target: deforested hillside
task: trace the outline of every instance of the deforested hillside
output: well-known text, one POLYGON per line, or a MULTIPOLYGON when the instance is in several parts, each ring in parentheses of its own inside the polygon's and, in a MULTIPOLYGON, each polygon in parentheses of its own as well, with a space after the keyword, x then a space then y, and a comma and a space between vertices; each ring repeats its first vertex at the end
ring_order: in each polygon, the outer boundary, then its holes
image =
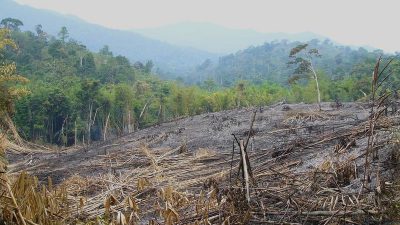
POLYGON ((136 223, 188 224, 205 223, 218 224, 227 223, 236 224, 245 222, 253 224, 272 223, 312 224, 316 221, 348 221, 373 224, 379 221, 389 221, 394 218, 396 199, 391 196, 397 191, 393 178, 397 176, 398 152, 397 143, 399 122, 395 106, 388 108, 388 116, 382 115, 373 122, 375 140, 369 140, 371 121, 370 105, 358 103, 324 103, 320 112, 316 105, 280 103, 269 107, 239 109, 184 118, 144 129, 113 140, 78 149, 67 149, 52 153, 10 154, 9 158, 12 163, 10 169, 12 173, 25 170, 47 184, 51 180, 52 192, 49 188, 49 198, 55 197, 56 190, 60 191, 67 197, 60 204, 78 205, 76 210, 66 212, 61 208, 55 208, 52 214, 62 213, 63 223, 77 219, 87 221, 98 219, 102 221, 113 220, 123 217, 128 221, 136 223), (243 162, 240 149, 234 140, 234 136, 239 140, 249 140, 246 151, 248 155, 247 168, 251 168, 248 180, 243 180, 243 162), (367 156, 369 165, 365 166, 365 157, 375 151, 377 158, 367 156), (247 196, 245 183, 248 184, 249 195, 247 196), (365 168, 368 174, 365 178, 365 168))
MULTIPOLYGON (((0 61, 6 63, 15 63, 16 73, 28 78, 29 82, 24 83, 24 87, 29 94, 21 96, 13 102, 13 120, 20 136, 28 141, 63 146, 69 146, 83 143, 88 144, 94 141, 104 140, 121 135, 152 125, 177 118, 243 107, 268 105, 283 101, 291 103, 303 102, 312 103, 317 101, 317 92, 314 79, 310 79, 309 71, 304 71, 300 80, 293 79, 299 76, 292 74, 288 75, 293 81, 290 85, 275 83, 263 78, 258 82, 247 80, 241 80, 227 87, 223 87, 211 78, 198 85, 186 85, 180 81, 163 81, 154 71, 153 61, 139 62, 132 62, 126 56, 116 55, 107 45, 97 53, 92 51, 77 41, 68 39, 68 28, 60 29, 61 34, 56 37, 48 34, 46 29, 39 26, 35 32, 20 30, 19 19, 7 18, 1 21, 15 27, 8 31, 10 38, 18 46, 18 50, 7 48, 1 52, 0 61)), ((346 75, 339 79, 330 78, 321 68, 318 60, 327 56, 317 57, 315 66, 318 76, 321 101, 355 101, 366 98, 370 93, 370 73, 377 59, 370 59, 372 53, 368 53, 368 58, 362 54, 354 59, 364 63, 357 64, 354 75, 350 67, 346 69, 346 75)), ((386 72, 391 74, 383 88, 394 91, 399 87, 400 61, 395 58, 386 72)), ((288 69, 289 52, 276 52, 274 47, 268 54, 270 58, 276 58, 276 63, 286 66, 281 68, 282 73, 294 70, 294 64, 288 69)), ((233 73, 230 78, 236 79, 233 73)), ((391 59, 385 57, 384 62, 391 59)), ((321 54, 325 54, 322 47, 321 54)), ((284 79, 283 73, 280 79, 284 79)), ((289 51, 286 46, 285 51, 289 51)))
POLYGON ((235 225, 258 224, 307 225, 392 225, 400 223, 400 64, 398 44, 400 37, 395 25, 398 6, 386 0, 375 2, 299 0, 239 1, 222 0, 118 1, 56 1, 0 0, 0 225, 235 225), (132 30, 138 30, 161 41, 142 36, 132 30))

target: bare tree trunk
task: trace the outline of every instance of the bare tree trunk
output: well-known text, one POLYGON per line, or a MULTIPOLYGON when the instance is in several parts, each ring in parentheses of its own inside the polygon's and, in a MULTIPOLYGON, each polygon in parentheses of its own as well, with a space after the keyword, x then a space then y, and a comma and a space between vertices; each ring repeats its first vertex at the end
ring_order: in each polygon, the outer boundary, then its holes
POLYGON ((102 106, 101 106, 97 108, 96 109, 92 120, 92 117, 93 103, 90 103, 89 108, 90 114, 89 112, 88 128, 88 145, 90 144, 91 140, 91 127, 93 126, 96 119, 96 118, 98 111, 102 106))
POLYGON ((91 126, 92 116, 92 111, 93 103, 90 103, 89 106, 89 116, 87 124, 87 134, 88 132, 87 136, 88 135, 87 139, 87 143, 89 146, 90 142, 91 126))
POLYGON ((141 112, 137 121, 137 122, 140 127, 140 123, 141 119, 145 112, 150 102, 150 100, 146 102, 141 112))
POLYGON ((4 122, 5 122, 8 130, 12 132, 12 137, 15 142, 21 146, 25 143, 24 142, 22 138, 20 136, 11 118, 7 112, 2 111, 1 113, 0 111, 0 115, 4 118, 4 122))
POLYGON ((158 115, 158 119, 159 119, 158 123, 162 123, 163 122, 163 118, 161 117, 163 117, 162 112, 163 114, 162 109, 162 104, 160 104, 158 115))
POLYGON ((107 130, 109 121, 110 113, 110 111, 107 116, 104 128, 103 135, 103 141, 106 141, 107 130))
POLYGON ((36 138, 34 134, 34 125, 33 123, 32 112, 30 104, 28 107, 28 118, 29 124, 30 134, 31 140, 36 140, 36 138))
POLYGON ((318 103, 319 109, 321 112, 321 99, 320 90, 319 86, 318 77, 315 71, 313 65, 312 67, 312 63, 310 67, 310 68, 313 74, 315 82, 316 82, 317 93, 318 103))
POLYGON ((128 133, 131 133, 131 112, 132 111, 128 110, 128 133))
POLYGON ((242 156, 243 170, 245 180, 246 194, 246 198, 248 202, 249 204, 250 202, 250 198, 249 181, 249 176, 247 162, 246 157, 246 153, 244 145, 244 141, 242 140, 240 140, 240 150, 242 154, 240 155, 242 156))
POLYGON ((64 128, 68 121, 68 115, 64 120, 62 124, 60 136, 62 143, 64 146, 65 147, 67 143, 67 135, 65 135, 64 128))
POLYGON ((75 119, 74 126, 74 144, 76 147, 77 143, 77 126, 76 121, 75 119))

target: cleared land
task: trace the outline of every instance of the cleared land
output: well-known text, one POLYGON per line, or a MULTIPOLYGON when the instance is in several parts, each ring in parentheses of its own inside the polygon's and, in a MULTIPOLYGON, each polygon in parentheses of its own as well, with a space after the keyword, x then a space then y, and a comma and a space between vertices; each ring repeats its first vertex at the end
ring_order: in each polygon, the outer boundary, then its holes
POLYGON ((61 217, 66 221, 73 221, 73 218, 90 219, 105 215, 115 219, 125 215, 126 219, 138 223, 168 224, 179 223, 184 224, 205 223, 220 224, 255 223, 274 224, 312 224, 316 222, 330 224, 339 222, 354 223, 373 223, 386 220, 379 213, 389 208, 396 189, 394 185, 399 159, 397 140, 400 119, 395 112, 387 116, 383 115, 376 121, 373 150, 377 152, 378 158, 369 162, 369 182, 363 182, 365 157, 368 141, 370 111, 368 104, 346 103, 340 106, 324 102, 322 111, 318 111, 316 105, 298 104, 277 104, 269 107, 240 109, 206 114, 185 118, 140 130, 125 136, 84 148, 72 149, 51 153, 8 154, 12 164, 9 169, 14 173, 25 170, 38 177, 40 181, 47 183, 48 177, 68 194, 68 201, 78 206, 61 217), (238 146, 234 143, 232 134, 245 141, 251 132, 247 149, 252 175, 249 180, 250 202, 246 197, 245 182, 238 172, 241 159, 238 146), (254 110, 256 113, 253 129, 249 130, 254 110), (235 144, 235 155, 231 154, 235 144))

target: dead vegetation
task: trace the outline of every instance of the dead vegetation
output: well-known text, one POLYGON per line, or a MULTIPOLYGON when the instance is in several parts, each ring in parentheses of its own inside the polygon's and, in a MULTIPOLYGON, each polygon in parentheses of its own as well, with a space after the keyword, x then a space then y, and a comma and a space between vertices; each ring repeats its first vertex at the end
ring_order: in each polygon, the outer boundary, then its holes
MULTIPOLYGON (((47 188, 36 188, 37 192, 53 200, 39 200, 56 205, 44 205, 49 215, 59 215, 59 223, 72 223, 96 221, 97 224, 107 224, 110 220, 117 224, 253 224, 261 223, 272 224, 328 224, 347 223, 351 224, 378 223, 396 218, 397 207, 393 197, 398 189, 392 178, 396 173, 398 162, 398 131, 394 130, 400 122, 398 116, 378 119, 375 126, 378 137, 374 148, 380 153, 382 162, 378 164, 381 168, 381 191, 377 192, 376 176, 371 176, 367 189, 363 187, 364 160, 370 121, 361 121, 357 124, 344 126, 337 125, 336 130, 315 128, 311 133, 305 128, 298 128, 295 134, 279 128, 267 132, 277 141, 282 135, 293 141, 276 144, 289 150, 272 157, 274 148, 249 150, 248 155, 256 185, 250 183, 248 200, 241 179, 236 179, 241 158, 237 148, 233 159, 230 151, 217 151, 205 148, 194 151, 181 152, 182 146, 175 148, 151 148, 143 143, 134 148, 98 156, 96 167, 102 167, 107 173, 91 176, 72 176, 55 187, 49 181, 47 188), (337 143, 341 145, 341 151, 335 151, 332 147, 337 143)), ((33 223, 44 224, 41 220, 27 216, 33 223)), ((27 196, 23 192, 24 188, 18 188, 18 196, 27 196)), ((30 178, 33 185, 38 182, 30 178)), ((23 203, 27 201, 20 198, 19 202, 23 203)), ((330 122, 340 124, 339 120, 330 122)), ((28 213, 23 207, 22 212, 28 213)))

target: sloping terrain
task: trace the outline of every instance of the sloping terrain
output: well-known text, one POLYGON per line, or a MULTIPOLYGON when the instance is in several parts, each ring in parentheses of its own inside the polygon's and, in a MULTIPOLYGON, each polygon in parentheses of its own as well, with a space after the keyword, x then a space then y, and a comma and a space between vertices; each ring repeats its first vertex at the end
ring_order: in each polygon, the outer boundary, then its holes
POLYGON ((58 185, 68 191, 70 200, 80 202, 79 209, 69 212, 67 221, 73 218, 93 219, 106 214, 112 218, 121 218, 121 213, 131 221, 136 221, 142 224, 170 224, 241 223, 312 224, 317 221, 328 224, 339 223, 377 223, 385 219, 377 215, 388 207, 391 200, 391 187, 398 162, 398 148, 393 148, 399 122, 397 114, 381 117, 376 123, 373 149, 379 159, 369 160, 369 167, 364 167, 366 150, 368 146, 369 114, 368 104, 348 103, 341 105, 324 103, 322 112, 315 105, 297 104, 277 104, 269 107, 240 109, 200 115, 181 119, 134 132, 123 137, 81 149, 61 151, 57 153, 34 153, 23 156, 10 154, 12 172, 25 170, 38 177, 40 181, 47 182, 49 176, 58 185), (238 172, 241 159, 237 145, 233 156, 232 151, 234 143, 232 133, 240 140, 250 136, 248 151, 251 170, 250 195, 246 197, 242 177, 238 172), (367 178, 372 182, 363 182, 365 168, 369 170, 367 178), (253 112, 256 111, 253 129, 249 130, 253 112))
POLYGON ((20 29, 34 31, 36 25, 41 24, 45 32, 56 37, 63 25, 68 29, 70 37, 80 42, 93 52, 98 52, 104 45, 108 45, 111 51, 116 55, 122 55, 128 57, 132 62, 139 61, 144 62, 148 60, 153 60, 155 66, 168 73, 175 74, 184 75, 194 67, 201 63, 208 58, 215 59, 218 55, 201 50, 173 45, 160 41, 146 37, 136 32, 113 29, 94 24, 89 23, 79 18, 73 16, 60 14, 52 11, 34 8, 27 5, 22 5, 10 0, 0 0, 0 20, 8 17, 20 19, 25 25, 20 29))
MULTIPOLYGON (((162 124, 138 131, 123 137, 74 151, 61 152, 57 154, 43 155, 30 155, 24 157, 30 162, 27 168, 35 174, 47 179, 47 176, 66 178, 72 175, 91 175, 95 172, 104 173, 101 169, 91 166, 106 154, 116 154, 139 148, 144 145, 152 149, 162 149, 166 148, 175 149, 185 144, 189 153, 194 153, 201 148, 210 149, 219 154, 230 154, 232 149, 232 133, 245 138, 249 129, 252 112, 251 108, 199 115, 162 124), (42 174, 40 170, 41 166, 44 166, 42 174)), ((290 124, 291 120, 297 123, 295 117, 297 113, 311 114, 310 122, 302 122, 307 125, 312 124, 316 130, 321 123, 328 129, 335 124, 338 128, 346 124, 352 124, 358 121, 365 121, 368 115, 368 111, 359 106, 351 104, 339 110, 331 110, 324 113, 317 113, 314 105, 290 105, 290 110, 282 111, 283 104, 264 109, 258 109, 256 119, 253 130, 256 134, 252 137, 251 142, 254 151, 268 150, 272 153, 274 149, 278 149, 299 137, 288 132, 280 133, 274 133, 284 137, 278 137, 270 133, 274 130, 285 129, 297 124, 290 124)), ((132 165, 126 165, 128 169, 132 165)), ((307 129, 312 131, 312 127, 307 129)))

